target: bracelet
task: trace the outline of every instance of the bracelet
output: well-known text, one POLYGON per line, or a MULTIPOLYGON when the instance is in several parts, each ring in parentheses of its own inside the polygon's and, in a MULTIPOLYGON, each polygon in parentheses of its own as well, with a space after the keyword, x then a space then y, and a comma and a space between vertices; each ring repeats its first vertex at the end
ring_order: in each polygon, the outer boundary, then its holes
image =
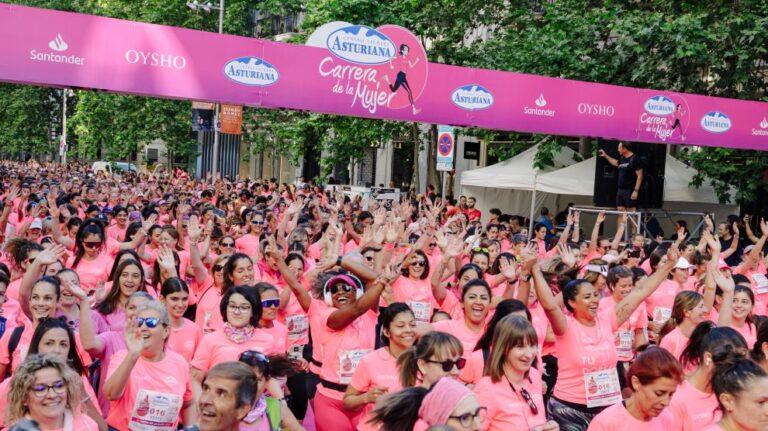
POLYGON ((341 266, 342 264, 342 262, 343 256, 339 256, 336 261, 336 266, 341 266))

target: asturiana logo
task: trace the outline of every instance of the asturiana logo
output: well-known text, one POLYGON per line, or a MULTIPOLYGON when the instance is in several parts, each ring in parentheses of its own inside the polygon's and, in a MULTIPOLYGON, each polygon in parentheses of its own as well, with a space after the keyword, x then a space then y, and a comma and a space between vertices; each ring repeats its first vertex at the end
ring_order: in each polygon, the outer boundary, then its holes
POLYGON ((240 84, 256 86, 268 86, 276 83, 279 78, 279 73, 277 69, 269 63, 258 57, 241 57, 228 61, 224 67, 224 74, 230 79, 240 84))
POLYGON ((59 33, 55 38, 48 43, 48 47, 49 49, 56 52, 42 52, 34 49, 30 50, 30 59, 36 61, 71 64, 76 65, 83 65, 86 59, 73 54, 72 55, 58 54, 58 53, 67 51, 70 48, 59 33))
POLYGON ((333 54, 342 59, 355 63, 373 65, 386 63, 392 58, 397 56, 397 49, 391 39, 382 33, 372 28, 361 25, 354 25, 337 29, 328 36, 326 43, 328 48, 333 54))
POLYGON ((493 96, 489 90, 479 85, 467 85, 458 88, 452 92, 451 98, 454 104, 463 109, 470 110, 479 110, 486 109, 493 105, 494 101, 493 96))
POLYGON ((768 120, 765 116, 759 124, 760 128, 759 129, 753 128, 752 131, 752 135, 755 136, 768 136, 768 124, 768 120))
POLYGON ((722 133, 728 131, 731 127, 732 124, 730 118, 725 114, 721 112, 717 111, 712 111, 704 115, 701 119, 701 127, 710 132, 717 133, 722 133))
POLYGON ((673 101, 667 97, 659 95, 650 98, 644 103, 644 108, 648 113, 659 116, 664 116, 669 115, 673 113, 675 109, 675 105, 673 101))

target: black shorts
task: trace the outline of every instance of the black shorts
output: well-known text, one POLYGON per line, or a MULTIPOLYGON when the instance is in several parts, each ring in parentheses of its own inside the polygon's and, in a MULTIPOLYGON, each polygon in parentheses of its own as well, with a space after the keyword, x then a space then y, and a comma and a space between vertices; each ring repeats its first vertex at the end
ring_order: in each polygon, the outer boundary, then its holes
POLYGON ((616 197, 616 207, 633 208, 637 208, 637 199, 631 199, 631 196, 634 190, 632 189, 618 189, 616 197))

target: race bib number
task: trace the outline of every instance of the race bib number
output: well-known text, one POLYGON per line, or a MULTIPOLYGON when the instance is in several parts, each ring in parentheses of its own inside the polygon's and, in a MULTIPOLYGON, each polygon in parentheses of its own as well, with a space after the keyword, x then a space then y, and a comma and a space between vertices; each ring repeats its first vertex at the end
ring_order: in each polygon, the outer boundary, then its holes
POLYGON ((359 350, 343 350, 339 352, 339 382, 342 384, 348 384, 350 381, 362 357, 371 351, 370 349, 363 349, 359 350))
POLYGON ((430 322, 433 310, 432 304, 428 302, 407 301, 408 306, 410 307, 414 314, 415 320, 422 322, 430 322))
POLYGON ((134 408, 129 421, 129 429, 133 431, 175 431, 177 422, 182 405, 182 398, 177 395, 163 393, 145 390, 139 390, 134 408))
POLYGON ((632 349, 634 342, 634 335, 633 331, 623 330, 619 330, 616 336, 616 347, 617 355, 619 359, 631 359, 633 355, 632 349))
POLYGON ((660 307, 655 307, 653 315, 653 321, 662 324, 666 323, 666 321, 670 319, 672 312, 672 308, 660 307))
POLYGON ((204 326, 203 324, 204 330, 204 334, 208 334, 213 332, 216 330, 210 327, 210 322, 212 315, 212 313, 208 311, 207 310, 204 314, 204 326))
POLYGON ((768 278, 763 274, 757 273, 752 275, 752 278, 755 284, 757 293, 762 294, 768 293, 768 278))
POLYGON ((587 406, 590 408, 597 407, 610 406, 622 401, 621 390, 617 371, 614 367, 608 369, 584 373, 587 406))
POLYGON ((308 338, 309 334, 309 321, 307 315, 294 315, 290 316, 287 316, 285 321, 288 332, 288 340, 295 340, 304 338, 308 338))

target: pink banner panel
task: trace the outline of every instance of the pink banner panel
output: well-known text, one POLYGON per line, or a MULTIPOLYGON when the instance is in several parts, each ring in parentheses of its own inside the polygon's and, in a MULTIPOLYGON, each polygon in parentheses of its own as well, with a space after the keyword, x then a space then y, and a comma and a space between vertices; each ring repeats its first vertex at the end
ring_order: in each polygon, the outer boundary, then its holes
POLYGON ((149 96, 302 110, 342 115, 558 135, 595 137, 646 142, 687 144, 761 150, 768 149, 768 107, 766 103, 592 83, 516 73, 461 67, 427 62, 426 55, 416 36, 402 27, 391 25, 374 28, 344 23, 332 23, 308 46, 291 44, 50 10, 0 4, 0 81, 39 85, 86 88, 149 96))

